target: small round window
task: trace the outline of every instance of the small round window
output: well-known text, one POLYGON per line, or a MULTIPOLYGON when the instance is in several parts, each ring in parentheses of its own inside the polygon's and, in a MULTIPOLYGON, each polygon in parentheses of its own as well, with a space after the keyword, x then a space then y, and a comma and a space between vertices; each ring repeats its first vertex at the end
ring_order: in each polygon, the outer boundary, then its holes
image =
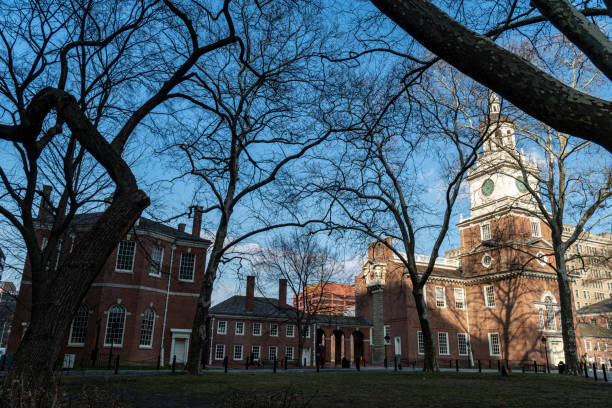
POLYGON ((536 258, 539 264, 543 266, 547 265, 548 260, 547 256, 545 256, 543 252, 539 252, 536 254, 536 258))
POLYGON ((491 266, 493 261, 493 259, 491 255, 487 253, 488 254, 483 255, 482 259, 481 260, 482 265, 487 268, 491 266))

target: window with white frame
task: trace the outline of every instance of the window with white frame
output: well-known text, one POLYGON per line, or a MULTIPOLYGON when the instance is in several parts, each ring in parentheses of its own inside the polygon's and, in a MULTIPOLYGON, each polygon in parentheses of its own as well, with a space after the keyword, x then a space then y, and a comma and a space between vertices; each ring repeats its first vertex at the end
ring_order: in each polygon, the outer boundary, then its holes
POLYGON ((531 224, 532 237, 539 237, 541 236, 540 225, 540 221, 538 220, 533 220, 532 219, 531 224))
POLYGON ((216 346, 215 353, 215 360, 223 360, 225 356, 225 345, 221 344, 217 344, 216 346))
POLYGON ((218 321, 217 335, 218 334, 223 335, 227 334, 227 321, 218 321))
POLYGON ((490 333, 488 334, 489 340, 489 347, 490 355, 493 356, 500 356, 501 354, 500 349, 501 351, 500 344, 500 337, 498 333, 490 333))
POLYGON ((286 337, 294 337, 295 327, 295 326, 291 324, 287 324, 286 327, 286 337))
POLYGON ((384 325, 384 343, 385 345, 389 345, 391 344, 390 339, 391 334, 390 329, 390 325, 384 325), (386 339, 389 338, 389 340, 386 339))
POLYGON ((424 340, 422 331, 417 331, 417 344, 418 354, 424 354, 424 340))
POLYGON ((457 333, 458 343, 458 355, 463 356, 469 355, 468 354, 467 337, 467 333, 457 333))
POLYGON ((256 321, 253 325, 252 331, 254 336, 261 336, 262 332, 262 324, 257 322, 256 321))
POLYGON ((448 333, 446 332, 438 332, 438 344, 439 354, 442 355, 450 355, 449 350, 448 333))
POLYGON ((85 341, 88 323, 89 313, 89 309, 86 304, 82 304, 77 311, 72 323, 70 333, 69 341, 69 345, 83 345, 85 341))
POLYGON ((544 313, 543 309, 539 309, 539 316, 540 328, 541 330, 545 329, 545 324, 544 313))
POLYGON ((158 277, 161 276, 161 268, 163 256, 163 248, 156 245, 152 245, 150 265, 149 271, 149 275, 158 277))
POLYGON ((294 348, 292 347, 286 347, 285 352, 285 356, 287 359, 288 360, 293 360, 294 358, 294 348))
POLYGON ((107 316, 107 324, 104 342, 104 346, 111 346, 111 344, 117 347, 121 347, 123 342, 123 338, 125 323, 126 312, 124 307, 120 305, 114 305, 109 310, 107 316))
POLYGON ((126 241, 124 240, 119 243, 118 247, 116 263, 116 271, 127 272, 133 272, 133 267, 136 245, 135 241, 126 241))
POLYGON ((489 240, 491 239, 490 224, 485 224, 481 225, 481 238, 484 242, 484 240, 489 240))
POLYGON ((592 344, 590 340, 585 340, 585 343, 587 351, 591 351, 592 349, 592 344))
POLYGON ((446 304, 445 287, 439 286, 435 286, 435 290, 436 306, 440 308, 446 308, 446 304))
POLYGON ((251 354, 254 361, 257 361, 261 359, 261 346, 257 346, 252 346, 251 354))
POLYGON ((179 280, 186 281, 194 281, 195 261, 195 254, 191 253, 182 253, 180 262, 179 271, 179 280))
POLYGON ((243 345, 234 345, 234 355, 233 359, 236 360, 242 360, 243 358, 243 345))
POLYGON ((271 323, 270 326, 270 333, 269 335, 273 337, 278 337, 279 333, 279 328, 278 324, 274 323, 271 323))
POLYGON ((311 336, 311 329, 310 325, 306 325, 304 328, 305 333, 304 337, 306 338, 310 338, 311 336))
POLYGON ((492 285, 488 285, 484 287, 485 302, 485 306, 488 307, 496 307, 495 298, 494 286, 492 285))
POLYGON ((548 295, 545 300, 546 325, 547 330, 556 330, 556 322, 555 315, 553 307, 552 298, 548 295))
POLYGON ((151 308, 147 308, 144 312, 142 316, 143 317, 140 338, 140 342, 139 346, 144 348, 145 347, 152 347, 154 326, 155 316, 155 311, 151 308))
POLYGON ((455 308, 458 309, 465 309, 465 293, 464 288, 454 288, 455 304, 455 308))
POLYGON ((276 346, 270 346, 269 349, 269 360, 276 360, 278 355, 278 353, 277 355, 278 350, 276 346))
POLYGON ((235 334, 238 335, 244 335, 244 330, 245 326, 244 322, 236 322, 235 325, 235 334))

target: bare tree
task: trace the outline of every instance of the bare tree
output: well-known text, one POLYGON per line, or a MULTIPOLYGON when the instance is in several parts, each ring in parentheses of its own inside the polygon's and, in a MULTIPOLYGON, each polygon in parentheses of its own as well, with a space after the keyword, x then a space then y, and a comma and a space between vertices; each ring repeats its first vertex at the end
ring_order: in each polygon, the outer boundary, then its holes
POLYGON ((2 121, 0 133, 3 149, 0 171, 2 205, 0 213, 21 235, 27 249, 27 262, 31 271, 32 303, 30 324, 4 381, 3 401, 31 400, 35 406, 49 406, 52 402, 53 374, 66 330, 88 289, 111 252, 148 205, 149 199, 139 186, 123 155, 128 142, 155 109, 176 96, 170 93, 190 77, 190 70, 205 55, 237 41, 226 1, 214 10, 190 3, 188 14, 202 20, 195 23, 171 1, 91 1, 81 2, 47 1, 18 1, 4 7, 0 23, 0 71, 0 104, 2 121), (77 212, 92 208, 92 200, 101 200, 106 183, 114 190, 112 203, 100 216, 94 226, 74 246, 70 254, 55 269, 50 263, 77 212), (38 197, 51 230, 44 248, 36 233, 39 223, 37 207, 38 197), (51 189, 41 190, 40 184, 51 184, 51 189), (51 196, 52 190, 58 193, 55 201, 51 196))
POLYGON ((491 3, 492 7, 486 14, 489 18, 472 18, 475 12, 481 13, 482 4, 458 2, 455 10, 450 9, 458 18, 464 18, 463 23, 451 17, 430 1, 422 0, 372 0, 373 4, 411 36, 436 55, 482 84, 494 91, 531 116, 547 124, 558 131, 577 136, 596 143, 612 151, 608 128, 612 128, 612 103, 568 86, 545 70, 537 67, 511 51, 499 45, 488 36, 533 25, 533 29, 525 35, 536 35, 542 27, 553 25, 580 48, 603 74, 612 80, 612 44, 601 27, 587 16, 609 16, 612 12, 607 1, 607 8, 577 10, 568 0, 543 0, 524 2, 491 3), (495 24, 491 24, 491 20, 496 18, 495 24))
POLYGON ((214 60, 199 64, 197 72, 190 78, 191 91, 180 94, 200 108, 190 117, 174 118, 174 136, 166 150, 176 163, 177 155, 186 159, 180 163, 179 176, 198 183, 194 201, 204 203, 203 212, 216 216, 213 240, 195 315, 186 370, 194 375, 199 373, 206 332, 206 325, 213 287, 220 266, 235 259, 238 245, 259 233, 286 226, 302 226, 309 222, 287 198, 284 192, 291 182, 292 171, 288 170, 309 150, 323 143, 339 130, 326 111, 324 94, 326 79, 320 55, 331 35, 320 21, 320 7, 316 4, 290 1, 261 3, 244 1, 233 3, 230 9, 241 17, 236 22, 236 29, 244 39, 244 49, 230 46, 214 60))
POLYGON ((338 280, 342 271, 340 263, 336 260, 329 248, 321 243, 316 235, 304 230, 295 230, 287 235, 276 234, 270 241, 267 248, 255 255, 252 267, 256 274, 260 292, 264 294, 266 298, 272 299, 265 287, 271 287, 281 279, 285 280, 291 296, 299 301, 299 304, 278 311, 286 320, 297 328, 298 344, 298 366, 301 365, 301 359, 309 330, 311 336, 316 336, 315 331, 311 331, 312 326, 316 323, 318 315, 327 315, 338 311, 324 296, 329 283, 333 280, 338 280))
MULTIPOLYGON (((461 93, 456 92, 457 83, 447 78, 459 75, 442 64, 438 69, 423 75, 420 84, 410 87, 408 95, 402 96, 406 84, 400 84, 400 91, 382 88, 374 81, 359 80, 359 87, 365 94, 359 111, 354 104, 352 112, 361 118, 361 131, 346 134, 346 146, 341 154, 342 160, 333 159, 321 166, 316 177, 312 177, 311 190, 325 195, 329 204, 327 228, 355 232, 374 239, 390 249, 401 262, 410 280, 424 339, 425 353, 424 370, 438 370, 433 335, 423 288, 433 271, 439 251, 448 230, 452 211, 467 171, 477 159, 477 150, 488 136, 471 129, 474 112, 463 111, 461 97, 472 100, 482 95, 483 90, 472 89, 461 93), (417 268, 416 252, 428 250, 430 255, 425 269, 417 268), (442 176, 435 180, 429 173, 433 162, 442 176), (394 245, 388 236, 396 240, 394 245)), ((392 79, 383 77, 379 83, 393 83, 392 79)))

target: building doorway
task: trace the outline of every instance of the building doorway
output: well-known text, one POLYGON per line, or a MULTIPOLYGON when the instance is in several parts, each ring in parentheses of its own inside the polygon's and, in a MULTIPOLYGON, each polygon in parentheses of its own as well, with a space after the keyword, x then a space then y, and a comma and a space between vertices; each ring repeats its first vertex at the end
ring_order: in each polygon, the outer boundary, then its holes
POLYGON ((172 338, 170 354, 168 364, 172 364, 174 356, 176 356, 176 364, 184 364, 187 362, 189 346, 189 341, 191 330, 185 329, 171 329, 172 334, 172 338))
POLYGON ((549 349, 550 357, 550 363, 557 366, 559 362, 565 360, 563 348, 563 342, 561 338, 555 339, 550 338, 550 351, 549 349))
POLYGON ((361 365, 361 363, 364 359, 363 334, 359 331, 355 331, 352 333, 353 339, 353 354, 355 361, 359 360, 361 365))

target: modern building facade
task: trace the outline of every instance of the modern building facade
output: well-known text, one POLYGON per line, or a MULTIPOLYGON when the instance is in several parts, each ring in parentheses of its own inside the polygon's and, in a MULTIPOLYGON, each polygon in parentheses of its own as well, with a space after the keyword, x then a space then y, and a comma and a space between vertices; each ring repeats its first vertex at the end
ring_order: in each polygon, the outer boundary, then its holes
POLYGON ((345 315, 354 316, 355 304, 355 287, 352 285, 328 282, 324 283, 318 283, 310 285, 305 288, 304 292, 293 296, 293 307, 303 311, 316 311, 317 314, 328 315, 345 315))
MULTIPOLYGON (((65 337, 65 366, 87 365, 94 361, 102 361, 109 358, 109 354, 120 355, 122 361, 137 364, 155 364, 160 357, 162 364, 168 364, 176 354, 178 364, 186 360, 189 341, 196 305, 204 275, 207 249, 211 242, 200 237, 202 214, 201 209, 195 207, 192 233, 185 232, 185 223, 176 229, 143 217, 139 219, 108 259, 83 301, 65 337)), ((28 305, 32 303, 30 273, 27 261, 26 263, 9 343, 9 352, 15 352, 27 328, 30 319, 28 305)), ((100 214, 78 214, 71 224, 69 232, 62 239, 55 267, 69 254, 74 242, 95 223, 100 214)), ((49 233, 50 225, 44 218, 39 218, 37 229, 38 237, 43 247, 49 233)))

